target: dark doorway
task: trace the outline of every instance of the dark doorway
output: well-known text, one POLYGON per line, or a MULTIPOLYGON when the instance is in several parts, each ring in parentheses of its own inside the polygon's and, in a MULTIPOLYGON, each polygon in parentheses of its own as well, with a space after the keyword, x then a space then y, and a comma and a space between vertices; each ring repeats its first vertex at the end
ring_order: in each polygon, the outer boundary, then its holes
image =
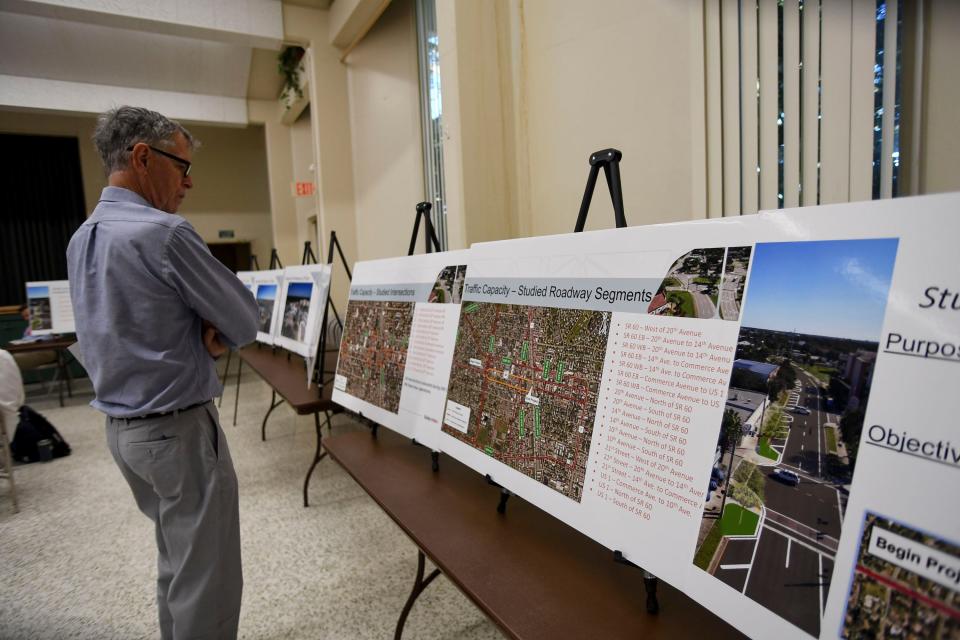
POLYGON ((0 306, 23 303, 25 296, 24 282, 28 281, 65 280, 67 276, 65 251, 72 234, 86 218, 78 142, 76 138, 44 136, 2 134, 0 138, 0 191, 4 194, 0 207, 0 306))
POLYGON ((245 271, 250 269, 250 264, 251 246, 250 242, 236 242, 234 243, 212 243, 208 245, 212 255, 234 272, 241 271, 245 271))

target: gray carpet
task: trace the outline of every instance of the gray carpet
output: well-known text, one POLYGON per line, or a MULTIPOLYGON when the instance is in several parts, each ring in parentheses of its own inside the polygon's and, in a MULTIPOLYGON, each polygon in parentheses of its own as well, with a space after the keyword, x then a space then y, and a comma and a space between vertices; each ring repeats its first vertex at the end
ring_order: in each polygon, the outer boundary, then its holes
MULTIPOLYGON (((270 389, 252 372, 242 379, 237 427, 231 427, 234 385, 230 382, 221 417, 239 478, 245 587, 239 637, 260 640, 306 638, 391 639, 396 621, 412 585, 416 569, 416 548, 405 535, 336 463, 325 457, 311 479, 309 509, 302 506, 302 481, 316 445, 312 417, 296 417, 286 405, 277 408, 269 420, 266 442, 260 442, 260 422, 270 400, 270 389)), ((3 481, 0 485, 0 639, 134 639, 158 637, 155 606, 155 550, 152 523, 140 513, 106 446, 102 415, 87 406, 92 394, 80 392, 61 409, 55 399, 29 389, 28 403, 46 416, 59 430, 74 450, 71 456, 50 462, 18 466, 15 471, 21 512, 14 514, 3 481)), ((500 639, 502 633, 444 577, 439 578, 420 596, 406 624, 405 639, 500 639)), ((344 416, 334 420, 334 433, 360 428, 344 416)))

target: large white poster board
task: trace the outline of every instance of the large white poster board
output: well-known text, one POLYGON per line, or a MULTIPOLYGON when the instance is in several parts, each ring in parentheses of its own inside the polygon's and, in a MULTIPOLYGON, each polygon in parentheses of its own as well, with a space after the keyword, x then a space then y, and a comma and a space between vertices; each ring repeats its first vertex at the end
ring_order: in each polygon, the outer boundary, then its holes
POLYGON ((952 400, 960 386, 960 269, 953 245, 960 229, 960 194, 778 211, 717 221, 653 226, 481 244, 471 249, 439 448, 684 591, 752 637, 861 637, 864 629, 911 629, 921 637, 956 637, 960 630, 960 513, 955 507, 960 481, 960 438, 952 400))
POLYGON ((70 298, 69 281, 39 281, 26 283, 27 303, 30 317, 29 322, 30 334, 36 336, 54 334, 71 333, 75 332, 74 316, 70 298))
POLYGON ((330 264, 285 267, 283 271, 282 284, 278 285, 278 296, 275 302, 276 308, 272 332, 274 344, 307 358, 313 358, 316 354, 327 296, 329 289, 331 273, 330 264))
POLYGON ((427 446, 434 446, 441 422, 467 264, 468 251, 452 251, 357 263, 354 269, 339 356, 333 396, 334 401, 427 446))

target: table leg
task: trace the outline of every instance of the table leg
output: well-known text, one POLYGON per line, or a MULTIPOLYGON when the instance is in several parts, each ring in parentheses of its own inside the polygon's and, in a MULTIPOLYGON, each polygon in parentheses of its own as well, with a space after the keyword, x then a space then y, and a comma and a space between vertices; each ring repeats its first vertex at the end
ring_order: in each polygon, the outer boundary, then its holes
POLYGON ((272 389, 271 405, 264 417, 261 427, 261 440, 265 442, 265 427, 269 416, 275 408, 284 402, 282 397, 278 402, 276 399, 276 391, 272 389))
MULTIPOLYGON (((316 449, 314 459, 306 475, 303 490, 304 508, 308 507, 308 489, 311 476, 319 461, 328 454, 325 450, 321 452, 322 437, 321 424, 319 417, 319 412, 314 412, 315 425, 316 431, 316 449)), ((328 426, 330 425, 331 417, 329 411, 324 411, 328 426)))
POLYGON ((417 573, 413 588, 399 617, 395 632, 394 639, 399 640, 402 638, 403 628, 414 603, 419 596, 427 587, 440 573, 439 568, 435 568, 424 580, 425 562, 425 556, 422 551, 418 548, 418 566, 417 573))
POLYGON ((238 357, 238 368, 236 380, 236 386, 235 401, 233 421, 233 426, 236 426, 237 415, 239 395, 240 383, 243 359, 238 357))
POLYGON ((68 397, 72 398, 72 377, 69 370, 69 363, 67 355, 64 355, 64 375, 66 382, 68 397))
POLYGON ((225 395, 227 379, 228 378, 229 368, 231 362, 233 349, 228 350, 228 356, 226 361, 225 368, 222 380, 222 385, 223 389, 217 403, 218 408, 222 406, 223 395, 225 395))
POLYGON ((65 367, 64 363, 65 359, 62 350, 58 349, 56 352, 57 354, 58 392, 59 406, 62 407, 64 406, 63 392, 65 367))

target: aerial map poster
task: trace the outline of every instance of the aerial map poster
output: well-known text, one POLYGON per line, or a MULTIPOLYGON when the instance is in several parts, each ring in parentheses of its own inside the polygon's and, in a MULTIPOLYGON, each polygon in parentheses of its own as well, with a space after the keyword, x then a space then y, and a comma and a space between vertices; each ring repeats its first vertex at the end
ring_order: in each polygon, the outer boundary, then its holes
POLYGON ((74 316, 70 296, 69 281, 56 281, 27 282, 26 287, 30 334, 34 336, 70 333, 75 332, 74 316))
POLYGON ((432 446, 439 433, 466 272, 468 251, 452 251, 357 263, 354 269, 339 356, 333 396, 334 401, 427 446, 432 446))
POLYGON ((871 624, 881 637, 957 638, 960 615, 960 515, 949 500, 960 487, 960 439, 949 400, 960 386, 960 265, 949 245, 960 229, 960 195, 954 194, 779 211, 706 222, 662 225, 479 244, 471 248, 438 448, 677 587, 752 637, 858 638, 871 624))
POLYGON ((285 267, 282 281, 273 292, 268 288, 262 295, 258 286, 257 302, 261 310, 261 320, 265 323, 268 305, 273 311, 272 332, 274 344, 307 358, 315 357, 319 341, 323 316, 330 284, 331 270, 328 264, 285 267))

